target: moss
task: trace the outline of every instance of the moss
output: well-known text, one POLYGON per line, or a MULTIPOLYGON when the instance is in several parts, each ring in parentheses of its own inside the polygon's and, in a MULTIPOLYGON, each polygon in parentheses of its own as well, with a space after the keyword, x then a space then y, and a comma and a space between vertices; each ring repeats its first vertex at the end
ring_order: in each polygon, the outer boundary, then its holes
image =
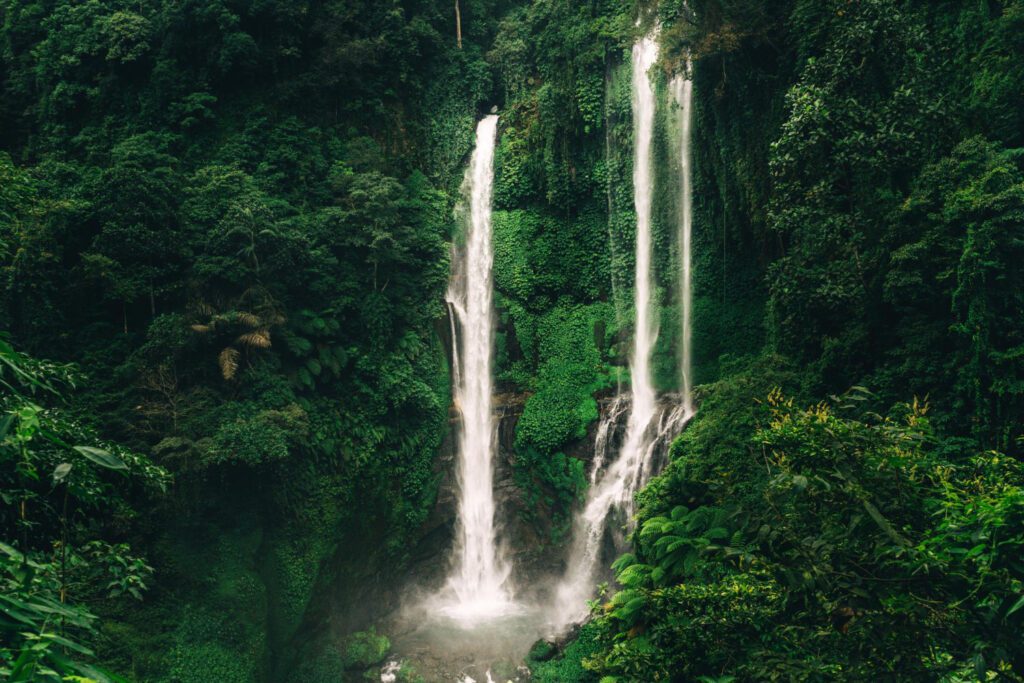
POLYGON ((174 636, 175 644, 167 655, 167 676, 165 680, 177 683, 205 683, 212 680, 223 681, 227 683, 248 683, 262 679, 260 668, 263 656, 263 641, 259 632, 234 619, 226 611, 212 611, 205 607, 187 607, 182 616, 182 620, 174 636))
POLYGON ((537 391, 529 398, 517 427, 517 446, 534 448, 541 453, 550 454, 572 440, 585 436, 587 426, 599 416, 593 393, 613 385, 613 370, 603 359, 603 349, 597 347, 595 332, 600 328, 615 327, 611 307, 605 304, 579 305, 561 302, 558 306, 538 319, 539 355, 537 378, 537 391))
POLYGON ((274 625, 274 641, 279 642, 286 642, 300 625, 312 592, 324 554, 324 549, 314 540, 311 547, 307 534, 303 533, 293 539, 287 538, 287 533, 271 548, 270 567, 271 602, 274 625))
POLYGON ((527 655, 527 661, 542 662, 550 660, 557 654, 558 650, 557 646, 553 643, 545 639, 540 639, 532 646, 527 655))
POLYGON ((170 665, 169 680, 179 683, 207 683, 214 680, 224 683, 250 683, 260 680, 253 661, 239 656, 238 652, 213 643, 199 643, 184 647, 175 648, 169 655, 170 665))
POLYGON ((337 645, 329 644, 314 656, 303 657, 298 663, 286 680, 290 683, 339 683, 356 679, 356 674, 346 670, 343 653, 337 645))
POLYGON ((603 209, 594 201, 583 206, 571 219, 534 209, 515 209, 495 211, 493 215, 495 260, 494 265, 495 286, 498 291, 535 311, 547 309, 562 296, 585 302, 606 298, 610 293, 607 226, 603 209))

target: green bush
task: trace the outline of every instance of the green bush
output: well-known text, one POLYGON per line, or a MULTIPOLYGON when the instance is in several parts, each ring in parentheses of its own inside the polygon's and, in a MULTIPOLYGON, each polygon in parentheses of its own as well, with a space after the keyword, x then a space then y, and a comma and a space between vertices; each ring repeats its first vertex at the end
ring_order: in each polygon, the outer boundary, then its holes
POLYGON ((588 425, 598 417, 594 393, 612 385, 611 371, 602 358, 603 349, 597 346, 605 340, 597 340, 595 332, 602 327, 614 329, 612 313, 607 305, 580 306, 563 303, 538 319, 537 332, 540 342, 538 351, 537 390, 528 399, 517 428, 517 446, 532 447, 542 453, 551 453, 570 441, 584 436, 588 425))
POLYGON ((354 633, 346 639, 342 649, 342 664, 346 670, 364 669, 384 661, 391 647, 390 641, 386 636, 377 634, 374 629, 354 633))
MULTIPOLYGON (((729 433, 706 430, 682 437, 677 448, 702 446, 700 441, 726 439, 712 449, 684 454, 647 490, 632 553, 615 564, 622 589, 611 598, 598 618, 601 648, 586 665, 616 680, 659 680, 682 672, 688 679, 727 673, 743 679, 818 680, 821 675, 860 680, 876 675, 925 680, 974 665, 976 671, 1012 671, 1021 654, 1019 643, 1007 639, 1004 626, 1024 619, 1019 588, 1024 580, 1019 563, 1011 560, 1024 546, 1024 473, 1017 462, 995 453, 972 455, 958 439, 945 443, 936 438, 924 402, 895 407, 888 418, 866 409, 872 396, 860 389, 802 410, 777 389, 758 402, 756 426, 745 443, 732 441, 729 433), (672 499, 678 503, 669 511, 659 506, 672 499), (715 484, 704 478, 714 471, 715 484)), ((721 404, 704 402, 700 422, 722 421, 721 404)))
POLYGON ((598 676, 584 667, 583 662, 598 651, 599 645, 598 640, 599 630, 595 624, 590 623, 583 626, 575 638, 566 645, 560 655, 544 662, 528 659, 527 663, 531 671, 532 678, 540 683, 593 683, 598 680, 598 676))

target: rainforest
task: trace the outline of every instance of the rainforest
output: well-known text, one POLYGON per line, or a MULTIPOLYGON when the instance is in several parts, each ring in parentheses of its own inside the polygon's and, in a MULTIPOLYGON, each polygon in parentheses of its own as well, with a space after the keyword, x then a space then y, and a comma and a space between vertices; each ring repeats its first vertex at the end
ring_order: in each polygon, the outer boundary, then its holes
POLYGON ((60 683, 732 683, 762 681, 1024 681, 1024 0, 0 0, 0 673, 6 681, 60 683))

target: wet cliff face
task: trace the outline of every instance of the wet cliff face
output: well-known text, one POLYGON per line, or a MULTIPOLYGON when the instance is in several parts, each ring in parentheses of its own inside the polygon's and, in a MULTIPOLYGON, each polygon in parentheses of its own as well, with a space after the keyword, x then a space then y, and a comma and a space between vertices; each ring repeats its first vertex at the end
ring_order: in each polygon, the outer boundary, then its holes
MULTIPOLYGON (((496 396, 494 406, 497 436, 498 456, 495 461, 495 489, 499 533, 514 564, 513 577, 519 587, 544 584, 543 579, 559 576, 564 571, 565 555, 570 538, 568 534, 555 535, 553 491, 524 490, 523 482, 516 477, 516 427, 528 395, 520 393, 504 393, 496 396)), ((440 586, 449 567, 457 520, 458 486, 456 476, 458 414, 453 409, 450 415, 449 429, 435 462, 435 472, 439 480, 436 504, 423 526, 419 541, 411 552, 412 560, 408 576, 415 585, 426 588, 440 586)), ((585 472, 590 475, 595 455, 595 444, 601 423, 609 419, 602 466, 607 466, 618 454, 625 434, 629 410, 615 410, 615 396, 607 395, 598 400, 599 418, 588 426, 586 436, 571 443, 565 449, 566 455, 583 462, 585 472)), ((623 533, 608 531, 604 556, 607 566, 624 546, 623 533)), ((652 470, 657 473, 664 465, 671 439, 664 439, 656 450, 652 470)), ((679 402, 674 394, 661 398, 662 409, 668 410, 679 402)))
MULTIPOLYGON (((457 431, 460 423, 457 412, 453 407, 449 419, 449 428, 435 461, 435 473, 438 478, 438 492, 434 508, 423 526, 420 539, 413 551, 409 576, 422 587, 440 586, 448 570, 455 537, 458 509, 457 454, 457 431)), ((506 540, 518 572, 522 563, 517 549, 530 547, 539 541, 539 535, 532 525, 524 524, 520 513, 524 510, 526 497, 516 484, 514 477, 515 449, 515 427, 522 412, 525 396, 520 394, 503 394, 495 397, 494 409, 497 426, 498 453, 495 462, 495 496, 500 537, 506 540)))
MULTIPOLYGON (((499 534, 506 546, 514 565, 514 577, 519 585, 528 584, 535 579, 556 574, 562 569, 565 538, 555 539, 553 535, 553 511, 550 502, 553 491, 525 491, 515 475, 517 453, 515 445, 516 428, 528 395, 521 393, 505 393, 495 396, 494 409, 496 422, 497 456, 495 460, 495 493, 499 534)), ((458 484, 456 478, 458 416, 454 408, 450 415, 449 429, 435 462, 435 472, 439 480, 436 504, 422 529, 420 539, 413 550, 409 576, 420 586, 436 586, 441 584, 448 569, 457 521, 458 484)), ((594 451, 594 442, 599 421, 594 421, 588 429, 587 436, 567 446, 566 455, 583 461, 585 469, 589 470, 594 451)), ((602 418, 610 400, 599 402, 602 418)))

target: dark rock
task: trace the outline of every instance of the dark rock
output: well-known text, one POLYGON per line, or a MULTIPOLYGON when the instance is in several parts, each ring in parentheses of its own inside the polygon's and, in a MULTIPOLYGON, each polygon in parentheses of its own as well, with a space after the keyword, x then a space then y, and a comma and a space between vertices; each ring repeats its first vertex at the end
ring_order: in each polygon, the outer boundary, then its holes
POLYGON ((559 646, 555 643, 546 639, 539 639, 534 644, 527 655, 527 661, 542 662, 548 661, 556 656, 559 651, 559 646))

